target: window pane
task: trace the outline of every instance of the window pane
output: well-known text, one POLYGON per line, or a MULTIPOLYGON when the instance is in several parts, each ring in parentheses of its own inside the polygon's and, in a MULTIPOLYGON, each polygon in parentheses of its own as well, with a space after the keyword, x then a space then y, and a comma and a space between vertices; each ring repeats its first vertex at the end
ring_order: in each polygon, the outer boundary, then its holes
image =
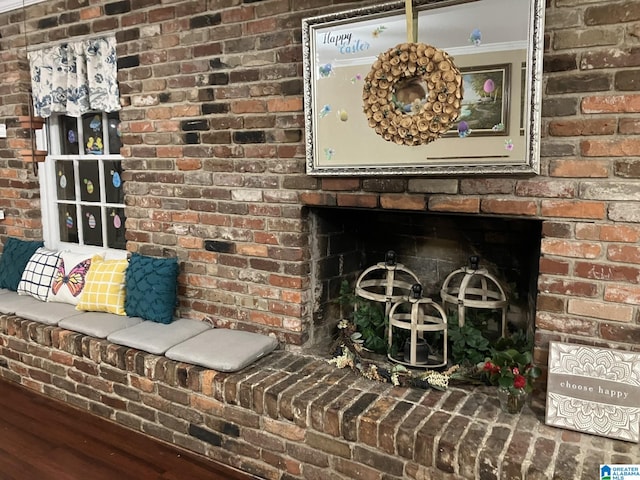
POLYGON ((83 227, 84 243, 88 245, 103 246, 102 239, 102 220, 100 207, 86 206, 82 206, 82 217, 83 227))
POLYGON ((106 181, 105 186, 106 202, 111 203, 117 203, 124 204, 124 198, 123 183, 121 178, 122 170, 121 161, 104 161, 105 177, 106 181))
POLYGON ((98 161, 88 161, 82 160, 79 164, 80 187, 81 197, 82 201, 96 202, 100 201, 100 189, 99 168, 98 161))
POLYGON ((73 165, 73 161, 57 160, 55 164, 56 166, 56 184, 57 198, 60 200, 75 200, 75 178, 73 165))
POLYGON ((83 124, 84 148, 86 154, 93 154, 100 155, 104 154, 104 148, 102 126, 102 118, 101 114, 96 114, 90 113, 82 116, 83 124))
POLYGON ((60 240, 64 242, 75 243, 79 243, 78 238, 78 234, 76 213, 76 209, 75 205, 71 205, 59 204, 58 209, 60 240))
POLYGON ((109 154, 120 154, 120 148, 122 147, 119 114, 115 112, 107 114, 108 124, 109 154))
POLYGON ((73 117, 62 116, 60 120, 60 131, 61 137, 60 142, 61 150, 61 154, 66 155, 79 154, 79 139, 77 119, 73 117))
POLYGON ((124 209, 120 208, 108 208, 107 231, 107 246, 110 248, 125 249, 126 245, 125 234, 125 220, 124 209))
MULTIPOLYGON (((54 202, 50 207, 49 214, 53 223, 58 225, 60 242, 82 244, 117 249, 126 249, 124 207, 125 199, 122 177, 123 173, 122 160, 106 157, 107 154, 118 156, 122 145, 120 133, 120 122, 118 113, 98 113, 86 114, 79 118, 57 115, 51 117, 50 124, 57 133, 50 137, 50 152, 60 156, 52 160, 55 170, 55 177, 50 181, 55 181, 54 202)), ((59 241, 54 231, 52 236, 48 235, 52 241, 59 241)), ((53 188, 53 183, 46 182, 47 189, 53 188)))

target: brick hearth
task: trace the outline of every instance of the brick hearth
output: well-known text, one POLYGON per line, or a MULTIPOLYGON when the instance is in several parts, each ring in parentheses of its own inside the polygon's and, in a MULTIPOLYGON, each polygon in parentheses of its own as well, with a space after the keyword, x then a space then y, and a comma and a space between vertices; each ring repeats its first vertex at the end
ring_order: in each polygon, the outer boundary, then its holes
POLYGON ((401 388, 364 379, 352 371, 337 369, 321 358, 278 351, 238 373, 224 374, 121 346, 73 332, 5 315, 0 317, 0 376, 118 423, 268 479, 444 479, 594 479, 600 463, 634 463, 640 456, 640 446, 544 426, 543 398, 535 398, 520 416, 501 413, 493 387, 452 386, 446 391, 401 388))

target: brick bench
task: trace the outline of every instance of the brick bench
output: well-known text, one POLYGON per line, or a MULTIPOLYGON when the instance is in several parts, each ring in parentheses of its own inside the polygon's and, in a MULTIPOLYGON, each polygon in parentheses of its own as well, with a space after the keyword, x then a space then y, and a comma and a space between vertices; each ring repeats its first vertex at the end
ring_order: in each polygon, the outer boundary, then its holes
POLYGON ((463 388, 451 387, 446 391, 407 389, 370 381, 350 371, 337 369, 322 359, 277 350, 237 373, 223 373, 115 344, 105 340, 9 315, 0 315, 0 376, 128 427, 265 478, 274 479, 455 479, 594 479, 601 463, 637 463, 640 453, 638 445, 586 435, 544 426, 542 402, 538 399, 519 416, 501 413, 492 387, 463 388))
POLYGON ((183 318, 179 318, 165 324, 133 317, 105 312, 82 311, 70 304, 54 302, 44 302, 27 295, 20 295, 10 290, 0 289, 0 314, 13 315, 50 326, 56 326, 97 338, 106 339, 113 343, 168 357, 175 360, 191 363, 226 372, 240 370, 277 347, 277 339, 268 336, 245 331, 217 328, 207 322, 183 318))

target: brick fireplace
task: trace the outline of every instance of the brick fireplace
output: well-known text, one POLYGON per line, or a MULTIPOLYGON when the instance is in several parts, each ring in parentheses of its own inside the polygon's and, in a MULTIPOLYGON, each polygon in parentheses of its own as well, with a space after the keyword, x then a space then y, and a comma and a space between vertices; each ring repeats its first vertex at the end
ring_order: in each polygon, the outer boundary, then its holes
MULTIPOLYGON (((337 206, 347 207, 368 205, 396 211, 402 208, 431 213, 453 213, 470 215, 474 218, 489 216, 504 220, 515 217, 540 221, 541 226, 539 267, 535 281, 538 290, 535 309, 537 360, 543 364, 546 360, 545 346, 549 338, 633 349, 637 337, 635 295, 639 269, 629 254, 636 255, 640 229, 633 223, 607 220, 620 215, 631 221, 633 202, 595 200, 608 194, 606 187, 599 188, 597 194, 591 189, 597 182, 590 179, 582 181, 538 177, 525 179, 373 179, 369 180, 323 179, 320 184, 324 191, 303 194, 304 201, 315 206, 337 206), (583 191, 589 199, 579 198, 583 191)), ((576 160, 562 158, 551 162, 552 168, 569 168, 576 160)), ((625 184, 630 187, 631 182, 606 182, 612 188, 625 184)), ((637 195, 630 191, 620 197, 629 200, 637 195)), ((593 163, 589 160, 583 160, 584 169, 593 163)), ((619 160, 615 164, 626 163, 628 160, 619 160)))
POLYGON ((459 268, 469 266, 470 255, 479 257, 480 265, 496 277, 507 292, 509 303, 508 321, 511 327, 532 334, 534 325, 541 232, 541 221, 504 217, 433 214, 400 211, 368 210, 344 208, 311 208, 309 212, 312 264, 312 290, 315 294, 312 342, 316 348, 327 343, 334 335, 337 322, 345 312, 341 312, 337 300, 342 282, 346 281, 353 287, 358 276, 367 268, 385 260, 386 251, 392 250, 396 253, 397 261, 415 274, 423 287, 423 295, 441 303, 440 291, 447 276, 459 268))

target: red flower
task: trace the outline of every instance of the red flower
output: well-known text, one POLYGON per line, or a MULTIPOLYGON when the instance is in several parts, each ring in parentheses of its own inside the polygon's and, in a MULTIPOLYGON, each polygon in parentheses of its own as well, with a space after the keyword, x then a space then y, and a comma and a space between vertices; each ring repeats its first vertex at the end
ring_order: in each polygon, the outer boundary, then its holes
POLYGON ((483 370, 488 372, 492 375, 496 375, 496 374, 500 373, 501 369, 499 366, 494 364, 490 361, 486 361, 483 366, 483 370))
POLYGON ((517 374, 514 376, 513 387, 517 389, 521 389, 525 387, 526 385, 526 378, 521 375, 517 374))

